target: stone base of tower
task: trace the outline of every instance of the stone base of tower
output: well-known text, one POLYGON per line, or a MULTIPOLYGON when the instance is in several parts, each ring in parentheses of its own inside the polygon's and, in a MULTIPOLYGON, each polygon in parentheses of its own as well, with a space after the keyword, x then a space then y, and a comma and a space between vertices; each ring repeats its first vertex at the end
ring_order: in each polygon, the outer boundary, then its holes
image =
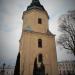
POLYGON ((20 61, 20 75, 59 75, 58 74, 57 61, 56 54, 55 39, 56 38, 52 35, 50 35, 42 33, 34 32, 24 31, 22 34, 22 36, 20 42, 20 56, 21 54, 20 61), (42 47, 40 47, 42 48, 38 47, 38 40, 41 39, 42 43, 42 47), (36 71, 35 74, 34 73, 34 69, 36 71))

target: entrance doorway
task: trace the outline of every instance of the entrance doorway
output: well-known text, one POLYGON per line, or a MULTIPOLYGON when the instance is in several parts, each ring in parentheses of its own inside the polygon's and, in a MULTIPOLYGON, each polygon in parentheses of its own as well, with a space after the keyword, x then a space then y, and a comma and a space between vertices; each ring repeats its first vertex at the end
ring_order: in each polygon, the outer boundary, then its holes
POLYGON ((43 57, 41 53, 35 58, 33 70, 33 75, 45 75, 45 65, 43 63, 43 57))

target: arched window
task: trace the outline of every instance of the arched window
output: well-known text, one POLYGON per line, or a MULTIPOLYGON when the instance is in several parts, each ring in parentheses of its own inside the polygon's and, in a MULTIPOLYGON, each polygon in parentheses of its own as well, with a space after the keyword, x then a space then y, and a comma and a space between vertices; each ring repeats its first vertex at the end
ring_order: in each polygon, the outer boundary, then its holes
POLYGON ((38 47, 41 48, 42 48, 42 39, 38 39, 38 47))
POLYGON ((43 61, 42 56, 42 54, 39 54, 38 57, 38 61, 41 62, 43 61))
POLYGON ((38 18, 38 24, 42 24, 42 19, 40 18, 38 18))

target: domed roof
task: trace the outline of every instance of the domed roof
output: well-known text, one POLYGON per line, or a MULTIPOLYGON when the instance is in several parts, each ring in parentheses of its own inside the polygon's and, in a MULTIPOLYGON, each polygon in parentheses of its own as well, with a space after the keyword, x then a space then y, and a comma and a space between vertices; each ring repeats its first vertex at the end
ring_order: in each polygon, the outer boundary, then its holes
MULTIPOLYGON (((30 10, 34 9, 38 9, 41 10, 46 13, 46 14, 49 20, 49 17, 47 12, 44 8, 43 5, 41 5, 39 0, 32 0, 31 4, 27 7, 27 10, 23 12, 23 15, 26 13, 30 10)), ((23 18, 23 17, 22 15, 22 20, 23 18)))
POLYGON ((32 0, 32 2, 27 8, 27 10, 34 9, 32 8, 37 8, 45 11, 44 7, 40 4, 39 0, 32 0))

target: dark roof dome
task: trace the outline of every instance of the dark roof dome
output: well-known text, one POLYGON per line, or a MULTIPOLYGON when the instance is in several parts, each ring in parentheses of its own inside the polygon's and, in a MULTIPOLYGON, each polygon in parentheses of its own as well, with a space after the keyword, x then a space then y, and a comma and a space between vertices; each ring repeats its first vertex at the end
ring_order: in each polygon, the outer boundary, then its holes
POLYGON ((40 4, 39 0, 32 0, 32 2, 27 8, 27 10, 34 9, 32 8, 37 8, 45 11, 44 7, 40 4))
MULTIPOLYGON (((23 16, 24 14, 30 10, 34 9, 38 9, 41 10, 46 13, 46 14, 49 20, 48 12, 47 14, 47 12, 44 8, 40 3, 39 0, 32 0, 31 4, 27 7, 27 10, 23 12, 23 16)), ((23 17, 22 15, 22 20, 23 18, 23 17)))

